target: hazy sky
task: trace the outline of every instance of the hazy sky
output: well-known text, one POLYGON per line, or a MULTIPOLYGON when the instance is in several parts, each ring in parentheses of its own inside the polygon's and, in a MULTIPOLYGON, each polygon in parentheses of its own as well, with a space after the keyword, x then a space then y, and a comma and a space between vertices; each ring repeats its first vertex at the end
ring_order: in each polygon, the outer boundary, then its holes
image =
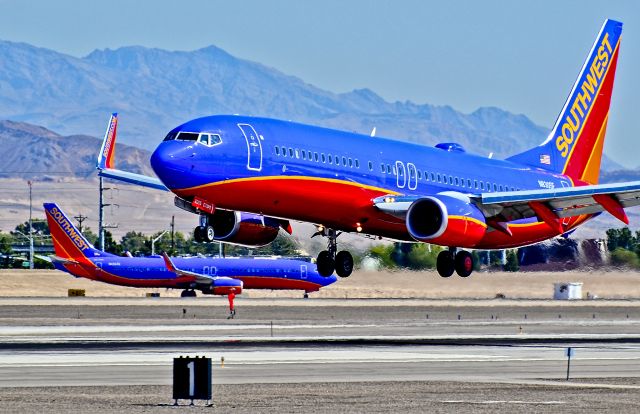
POLYGON ((608 17, 624 22, 622 42, 605 151, 616 160, 628 166, 640 166, 636 151, 640 143, 640 107, 633 98, 640 95, 640 82, 633 76, 640 73, 640 1, 488 1, 302 1, 271 0, 267 1, 138 1, 0 0, 0 39, 25 42, 77 56, 84 56, 94 49, 136 45, 176 50, 192 50, 213 44, 236 56, 266 64, 324 89, 341 92, 368 87, 389 101, 402 100, 452 106, 461 111, 470 112, 481 106, 497 106, 515 113, 523 113, 539 124, 551 127, 604 19, 608 17))

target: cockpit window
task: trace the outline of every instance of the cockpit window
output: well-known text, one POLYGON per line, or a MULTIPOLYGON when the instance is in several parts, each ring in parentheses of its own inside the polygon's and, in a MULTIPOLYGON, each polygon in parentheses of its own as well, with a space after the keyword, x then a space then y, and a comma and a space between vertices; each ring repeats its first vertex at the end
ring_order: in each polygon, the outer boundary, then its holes
POLYGON ((188 132, 180 132, 177 136, 176 140, 193 141, 197 141, 199 136, 199 134, 198 133, 188 132))
POLYGON ((178 132, 171 132, 167 134, 167 135, 164 139, 164 141, 168 141, 176 139, 177 133, 178 132))
POLYGON ((220 135, 216 134, 210 134, 210 138, 209 145, 213 146, 218 144, 222 143, 222 139, 221 139, 220 135))
POLYGON ((200 144, 211 147, 219 144, 223 142, 222 141, 220 135, 216 134, 201 133, 197 141, 200 144))

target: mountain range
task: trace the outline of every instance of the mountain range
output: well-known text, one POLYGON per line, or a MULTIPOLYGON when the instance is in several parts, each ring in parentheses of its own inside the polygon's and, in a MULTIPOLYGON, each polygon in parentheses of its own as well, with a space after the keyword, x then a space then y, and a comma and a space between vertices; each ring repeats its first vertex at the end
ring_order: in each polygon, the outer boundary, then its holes
MULTIPOLYGON (((440 142, 458 142, 470 151, 484 155, 494 153, 496 157, 503 157, 536 145, 546 138, 549 129, 535 124, 524 115, 516 115, 495 107, 480 108, 467 115, 450 107, 407 102, 388 102, 369 89, 360 89, 340 94, 322 90, 299 79, 258 63, 237 58, 219 48, 212 46, 193 51, 171 51, 133 46, 116 49, 96 50, 84 57, 79 58, 23 43, 0 41, 0 118, 40 125, 64 135, 87 134, 100 137, 111 112, 120 112, 119 141, 148 150, 154 148, 168 131, 182 122, 196 117, 219 113, 233 113, 280 118, 369 134, 374 126, 378 135, 431 145, 440 142)), ((618 165, 605 158, 603 169, 620 169, 618 165)))

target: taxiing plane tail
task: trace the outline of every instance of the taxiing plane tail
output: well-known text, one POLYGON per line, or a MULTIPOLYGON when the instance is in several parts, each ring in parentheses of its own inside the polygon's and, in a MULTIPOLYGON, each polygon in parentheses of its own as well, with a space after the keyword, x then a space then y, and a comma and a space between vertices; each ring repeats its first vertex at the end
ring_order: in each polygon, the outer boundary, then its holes
POLYGON ((99 251, 92 245, 72 223, 60 208, 54 203, 44 203, 44 207, 50 231, 54 246, 55 253, 58 258, 73 261, 90 264, 86 258, 104 256, 110 256, 110 254, 99 251))
POLYGON ((622 30, 622 23, 612 20, 606 20, 588 56, 551 132, 546 140, 539 146, 508 158, 508 160, 548 170, 566 175, 572 179, 594 184, 598 182, 606 129, 622 30))

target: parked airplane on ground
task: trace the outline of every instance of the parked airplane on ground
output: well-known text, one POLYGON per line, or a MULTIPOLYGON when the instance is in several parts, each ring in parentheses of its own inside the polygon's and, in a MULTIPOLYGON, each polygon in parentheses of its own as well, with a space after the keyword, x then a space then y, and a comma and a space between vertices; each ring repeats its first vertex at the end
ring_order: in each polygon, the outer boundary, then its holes
POLYGON ((622 23, 606 20, 589 54, 548 138, 539 146, 503 160, 492 159, 466 153, 458 143, 442 143, 431 147, 271 119, 242 116, 211 116, 192 120, 171 130, 151 156, 151 165, 160 180, 115 170, 105 163, 111 150, 106 138, 98 168, 102 175, 157 188, 167 188, 176 195, 176 205, 201 216, 195 235, 207 241, 220 240, 233 241, 240 233, 245 235, 244 243, 264 244, 274 240, 278 227, 290 228, 287 219, 316 223, 319 235, 328 237, 328 248, 316 258, 320 275, 349 276, 353 266, 352 255, 345 251, 338 252, 336 238, 343 232, 363 233, 396 240, 426 242, 449 247, 438 255, 437 271, 447 278, 455 271, 462 277, 470 276, 473 268, 472 255, 464 249, 503 249, 527 245, 567 233, 605 210, 628 224, 624 208, 640 204, 640 182, 597 185, 622 28, 622 23))
POLYGON ((183 289, 182 296, 195 296, 195 289, 205 294, 221 295, 240 294, 243 289, 303 290, 306 297, 309 292, 314 292, 335 282, 337 277, 327 278, 319 275, 314 264, 302 260, 255 258, 208 258, 198 257, 165 259, 159 256, 145 257, 122 257, 95 249, 77 229, 59 207, 53 203, 45 203, 44 206, 56 254, 52 259, 56 268, 76 276, 117 285, 134 287, 183 289))

